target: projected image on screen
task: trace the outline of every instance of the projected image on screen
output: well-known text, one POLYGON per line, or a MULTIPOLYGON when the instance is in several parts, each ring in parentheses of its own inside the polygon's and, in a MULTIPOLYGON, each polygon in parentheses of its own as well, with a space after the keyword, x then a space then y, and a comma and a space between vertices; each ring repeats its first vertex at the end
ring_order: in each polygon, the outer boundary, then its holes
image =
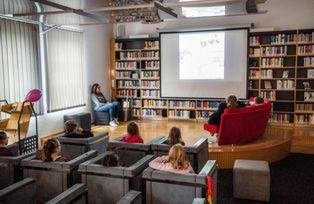
POLYGON ((179 37, 180 67, 179 73, 180 79, 224 79, 224 69, 225 41, 225 32, 210 32, 212 33, 184 34, 180 34, 179 37))

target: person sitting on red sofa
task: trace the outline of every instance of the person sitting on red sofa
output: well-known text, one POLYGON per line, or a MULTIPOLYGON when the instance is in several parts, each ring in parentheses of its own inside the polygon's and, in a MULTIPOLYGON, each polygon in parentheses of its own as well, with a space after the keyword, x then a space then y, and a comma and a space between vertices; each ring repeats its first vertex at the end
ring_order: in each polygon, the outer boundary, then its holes
POLYGON ((210 115, 208 122, 210 124, 219 126, 220 125, 221 115, 225 112, 223 111, 227 108, 227 104, 224 102, 223 102, 219 104, 218 109, 217 111, 210 115))
POLYGON ((128 134, 124 136, 122 140, 123 142, 134 143, 143 143, 143 139, 141 138, 139 133, 139 129, 138 125, 134 122, 130 122, 127 127, 127 130, 128 134))
POLYGON ((264 99, 263 98, 258 96, 259 97, 254 97, 254 100, 249 102, 251 106, 258 105, 260 105, 264 103, 264 99))

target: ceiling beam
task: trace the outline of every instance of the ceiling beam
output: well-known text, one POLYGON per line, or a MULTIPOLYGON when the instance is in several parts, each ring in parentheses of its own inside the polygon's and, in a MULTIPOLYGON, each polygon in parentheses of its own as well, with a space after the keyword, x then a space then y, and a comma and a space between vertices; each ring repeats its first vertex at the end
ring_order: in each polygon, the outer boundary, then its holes
POLYGON ((67 12, 71 12, 82 16, 91 18, 97 20, 101 22, 105 22, 106 23, 110 21, 105 17, 106 16, 90 13, 86 12, 80 9, 75 9, 59 4, 50 1, 44 0, 31 0, 31 1, 39 3, 45 5, 50 6, 55 8, 60 9, 67 12))

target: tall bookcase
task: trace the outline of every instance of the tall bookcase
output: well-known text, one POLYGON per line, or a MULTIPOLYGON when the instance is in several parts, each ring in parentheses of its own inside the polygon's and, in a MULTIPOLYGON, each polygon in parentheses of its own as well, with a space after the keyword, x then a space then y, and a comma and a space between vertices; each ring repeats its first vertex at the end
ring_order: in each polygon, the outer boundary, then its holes
POLYGON ((307 30, 297 30, 257 33, 250 33, 249 58, 249 69, 248 90, 249 96, 262 96, 272 102, 273 106, 270 119, 270 123, 282 125, 297 126, 314 126, 314 29, 307 30))
POLYGON ((202 100, 202 99, 197 100, 179 99, 160 99, 160 83, 159 38, 142 38, 140 39, 116 39, 111 41, 111 68, 112 90, 112 96, 123 102, 124 101, 132 101, 133 113, 133 117, 138 118, 171 119, 177 119, 205 121, 211 113, 217 109, 219 101, 202 100))

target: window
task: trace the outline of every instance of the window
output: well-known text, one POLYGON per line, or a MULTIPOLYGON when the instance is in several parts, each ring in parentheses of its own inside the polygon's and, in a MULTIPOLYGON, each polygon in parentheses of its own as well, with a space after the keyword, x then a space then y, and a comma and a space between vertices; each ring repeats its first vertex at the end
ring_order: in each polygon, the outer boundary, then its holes
POLYGON ((9 20, 0 19, 0 99, 5 99, 9 102, 23 101, 28 91, 34 88, 40 88, 38 56, 38 46, 37 42, 38 36, 38 30, 36 25, 22 23, 9 20))
POLYGON ((47 66, 48 108, 48 112, 51 112, 84 105, 83 73, 83 33, 63 30, 55 29, 47 33, 47 66))

